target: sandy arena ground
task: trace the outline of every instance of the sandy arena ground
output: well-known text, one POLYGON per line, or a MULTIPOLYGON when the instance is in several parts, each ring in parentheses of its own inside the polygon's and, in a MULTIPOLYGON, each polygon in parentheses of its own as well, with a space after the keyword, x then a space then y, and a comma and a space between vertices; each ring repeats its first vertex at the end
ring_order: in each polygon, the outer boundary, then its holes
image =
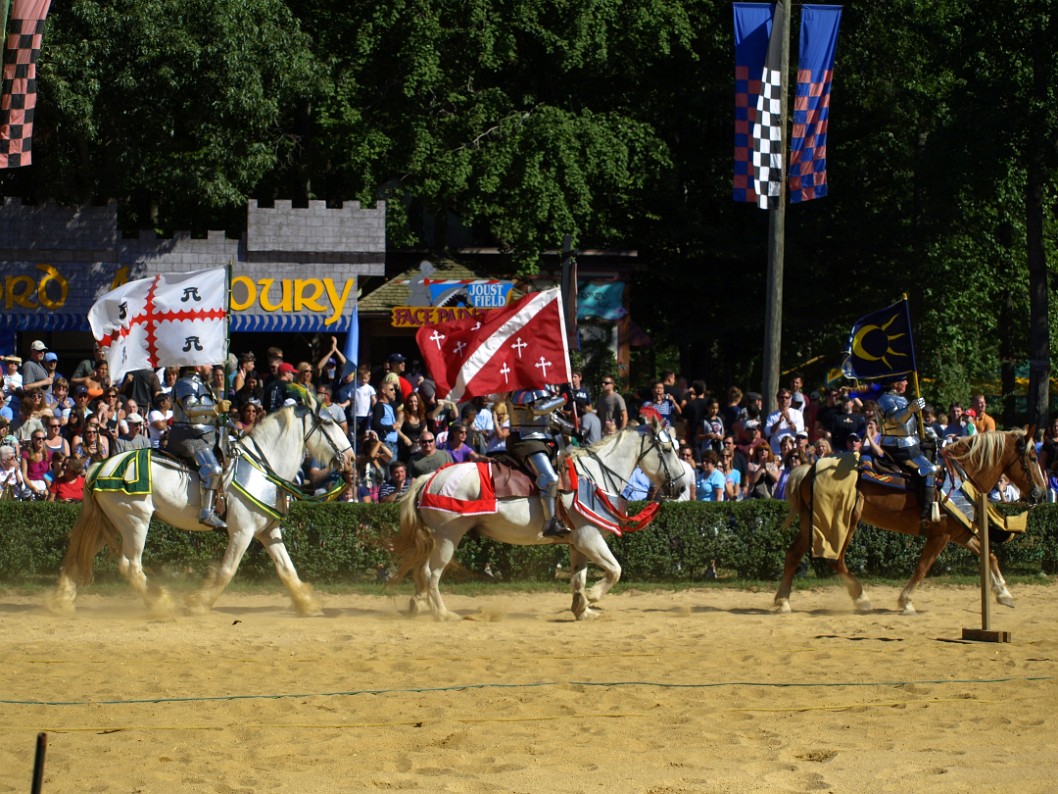
POLYGON ((574 623, 566 592, 448 597, 448 606, 473 620, 443 624, 400 616, 406 598, 324 594, 325 618, 299 618, 281 593, 224 595, 211 616, 156 620, 130 595, 82 595, 76 618, 52 617, 35 598, 0 594, 0 792, 29 792, 36 734, 45 729, 49 740, 43 792, 105 792, 584 792, 667 794, 687 792, 1054 792, 1058 782, 1058 583, 1014 587, 1017 610, 995 607, 992 627, 1012 632, 1011 644, 964 643, 961 628, 980 628, 979 593, 972 588, 925 585, 917 595, 918 617, 897 616, 895 588, 870 588, 876 612, 857 616, 841 588, 794 591, 794 615, 770 615, 771 593, 713 589, 671 593, 624 591, 607 599, 605 616, 595 622, 574 623))

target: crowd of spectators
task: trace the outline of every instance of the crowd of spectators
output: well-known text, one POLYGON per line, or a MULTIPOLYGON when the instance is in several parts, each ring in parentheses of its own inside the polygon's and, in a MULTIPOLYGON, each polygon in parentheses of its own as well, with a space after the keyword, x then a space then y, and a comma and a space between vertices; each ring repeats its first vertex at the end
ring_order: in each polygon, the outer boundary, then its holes
MULTIPOLYGON (((872 393, 830 386, 806 394, 802 377, 796 374, 775 394, 777 409, 765 416, 762 395, 733 386, 714 395, 702 380, 685 381, 669 370, 642 391, 621 394, 613 377, 602 377, 597 399, 576 372, 563 388, 567 413, 581 429, 576 443, 591 444, 639 419, 642 412, 653 411, 673 426, 679 439, 679 456, 695 486, 681 498, 711 501, 782 497, 790 470, 827 455, 849 452, 881 453, 872 393)), ((342 499, 365 502, 395 501, 415 478, 451 462, 479 461, 503 449, 511 429, 505 402, 477 398, 458 405, 438 397, 432 381, 399 353, 390 354, 377 372, 364 364, 346 374, 346 361, 332 336, 331 345, 318 361, 287 362, 280 347, 269 347, 262 367, 250 350, 234 356, 231 367, 215 366, 210 379, 217 397, 232 400, 231 425, 237 432, 250 432, 262 418, 286 404, 290 383, 308 389, 348 434, 357 451, 358 478, 343 491, 342 499)), ((57 356, 39 340, 31 342, 25 362, 17 355, 4 356, 3 404, 0 408, 0 486, 5 497, 75 501, 82 498, 85 468, 114 454, 139 448, 164 449, 172 414, 170 392, 179 375, 177 368, 138 370, 113 383, 101 347, 65 376, 57 356)), ((928 404, 923 411, 926 435, 938 443, 997 428, 983 395, 976 394, 965 408, 958 402, 941 411, 928 404)), ((1058 491, 1058 419, 1047 429, 1040 447, 1041 462, 1058 491)), ((306 491, 322 488, 322 463, 307 460, 302 474, 306 491)), ((635 476, 623 495, 629 500, 651 496, 651 484, 635 476)), ((1010 498, 1012 485, 998 489, 999 498, 1010 498)))

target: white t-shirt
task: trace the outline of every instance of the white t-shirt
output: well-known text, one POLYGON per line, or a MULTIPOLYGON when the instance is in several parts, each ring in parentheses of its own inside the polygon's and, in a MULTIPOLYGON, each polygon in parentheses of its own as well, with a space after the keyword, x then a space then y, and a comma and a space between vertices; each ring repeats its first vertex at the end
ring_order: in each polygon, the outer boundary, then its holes
POLYGON ((357 386, 354 398, 354 416, 360 419, 367 417, 371 413, 372 407, 372 400, 377 394, 376 390, 369 383, 357 386))
POLYGON ((168 410, 164 412, 157 409, 152 409, 148 415, 148 435, 150 442, 152 448, 159 448, 161 439, 168 428, 158 429, 154 426, 156 422, 163 420, 167 423, 172 418, 173 414, 172 410, 168 410))

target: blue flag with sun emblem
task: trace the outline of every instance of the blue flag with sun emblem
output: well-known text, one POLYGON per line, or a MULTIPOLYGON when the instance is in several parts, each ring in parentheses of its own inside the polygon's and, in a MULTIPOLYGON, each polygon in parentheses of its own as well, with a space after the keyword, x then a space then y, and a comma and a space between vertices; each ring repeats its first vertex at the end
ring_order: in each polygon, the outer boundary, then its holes
POLYGON ((844 375, 849 378, 872 380, 917 372, 907 299, 881 310, 876 311, 857 320, 851 331, 842 368, 844 375))

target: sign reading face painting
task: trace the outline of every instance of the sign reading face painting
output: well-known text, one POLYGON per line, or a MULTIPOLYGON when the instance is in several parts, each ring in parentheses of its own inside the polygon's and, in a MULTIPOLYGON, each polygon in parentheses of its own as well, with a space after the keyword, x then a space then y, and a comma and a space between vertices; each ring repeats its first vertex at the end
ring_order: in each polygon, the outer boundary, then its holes
POLYGON ((441 279, 431 277, 435 270, 431 262, 423 262, 420 267, 420 276, 408 280, 408 305, 392 307, 391 312, 391 326, 396 327, 415 327, 459 320, 479 316, 483 310, 501 308, 508 305, 512 294, 513 282, 491 279, 441 279))

